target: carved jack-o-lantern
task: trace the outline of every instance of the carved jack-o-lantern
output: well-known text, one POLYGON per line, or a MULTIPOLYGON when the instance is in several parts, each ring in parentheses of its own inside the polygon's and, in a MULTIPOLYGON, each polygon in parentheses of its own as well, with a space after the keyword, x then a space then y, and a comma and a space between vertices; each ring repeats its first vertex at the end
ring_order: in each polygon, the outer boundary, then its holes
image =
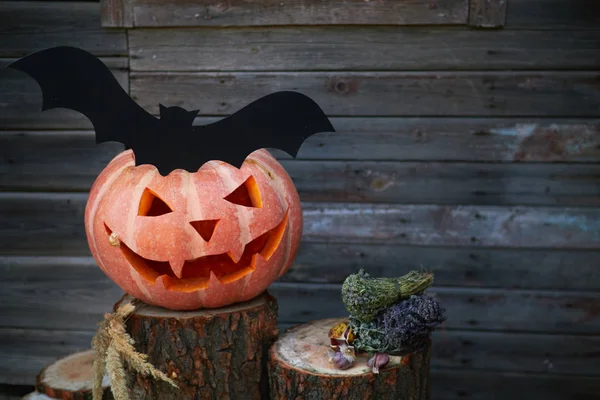
POLYGON ((91 190, 85 213, 85 226, 90 250, 102 270, 126 292, 148 303, 174 309, 213 308, 250 299, 258 295, 287 270, 295 257, 302 230, 301 208, 298 195, 292 181, 283 168, 264 148, 280 149, 294 157, 305 139, 318 132, 335 131, 321 108, 307 96, 293 91, 281 91, 264 96, 218 122, 198 126, 192 125, 199 111, 159 105, 160 119, 136 104, 102 61, 84 50, 68 46, 59 46, 30 54, 8 65, 32 76, 43 89, 43 109, 68 108, 84 114, 93 124, 97 143, 115 141, 123 143, 128 150, 116 156, 97 178, 91 190))
POLYGON ((258 295, 289 268, 296 254, 302 231, 302 217, 300 201, 292 180, 280 164, 265 150, 257 150, 250 155, 239 169, 220 161, 209 161, 193 174, 179 168, 164 177, 150 164, 136 166, 133 151, 126 150, 114 158, 97 178, 91 190, 85 213, 85 226, 90 249, 100 268, 126 292, 150 304, 181 310, 218 307, 250 299, 258 295))

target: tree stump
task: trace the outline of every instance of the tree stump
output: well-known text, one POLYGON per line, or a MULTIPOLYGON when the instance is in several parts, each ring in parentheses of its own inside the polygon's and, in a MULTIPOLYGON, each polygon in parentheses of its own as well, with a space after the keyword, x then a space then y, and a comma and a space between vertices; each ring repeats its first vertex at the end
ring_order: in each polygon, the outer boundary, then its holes
POLYGON ((281 335, 271 348, 269 354, 270 400, 297 399, 309 400, 326 399, 362 400, 369 399, 396 399, 425 400, 430 398, 429 378, 431 342, 424 351, 405 356, 390 356, 390 362, 375 375, 367 365, 369 354, 357 354, 355 365, 347 370, 337 369, 329 360, 328 350, 330 342, 327 331, 345 318, 333 318, 314 321, 291 328, 281 335))
MULTIPOLYGON (((92 398, 93 363, 95 353, 92 349, 76 353, 60 359, 53 363, 43 368, 37 376, 35 387, 35 392, 29 394, 23 399, 40 399, 83 400, 88 400, 92 398)), ((106 375, 103 381, 104 394, 102 399, 107 400, 113 399, 110 389, 110 380, 106 375)))
MULTIPOLYGON (((149 355, 147 361, 166 374, 179 385, 179 390, 165 382, 137 374, 126 362, 127 382, 131 400, 145 399, 176 400, 193 399, 259 399, 268 398, 268 350, 278 336, 277 321, 277 303, 275 298, 266 292, 250 301, 215 309, 203 309, 191 311, 175 311, 145 304, 127 318, 126 329, 135 342, 136 351, 149 355)), ((133 301, 129 295, 125 295, 115 306, 115 310, 124 302, 133 301)))

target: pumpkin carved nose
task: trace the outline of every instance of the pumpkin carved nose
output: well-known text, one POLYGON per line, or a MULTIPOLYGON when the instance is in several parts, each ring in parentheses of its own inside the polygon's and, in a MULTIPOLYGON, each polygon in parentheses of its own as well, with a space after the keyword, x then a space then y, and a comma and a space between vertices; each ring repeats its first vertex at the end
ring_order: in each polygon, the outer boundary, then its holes
POLYGON ((203 239, 205 242, 209 242, 214 233, 217 225, 220 220, 216 218, 215 220, 211 220, 191 221, 190 223, 203 239))

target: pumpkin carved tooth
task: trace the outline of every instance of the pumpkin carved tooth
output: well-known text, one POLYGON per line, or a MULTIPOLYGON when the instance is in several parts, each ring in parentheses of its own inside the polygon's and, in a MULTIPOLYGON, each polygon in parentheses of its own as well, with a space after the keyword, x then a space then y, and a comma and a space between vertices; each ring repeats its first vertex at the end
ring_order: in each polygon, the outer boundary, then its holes
MULTIPOLYGON (((188 292, 204 289, 210 286, 211 276, 217 281, 223 283, 231 283, 255 271, 258 253, 266 262, 279 246, 287 225, 289 209, 278 225, 252 241, 243 248, 242 252, 236 260, 232 251, 222 254, 202 256, 196 259, 187 260, 156 261, 144 257, 136 253, 125 244, 120 242, 121 251, 129 263, 143 279, 155 284, 160 277, 165 288, 169 290, 188 292)), ((119 237, 104 223, 109 238, 119 237)), ((215 227, 219 220, 213 220, 215 227)), ((202 223, 206 221, 194 221, 202 223)), ((190 223, 194 226, 194 222, 190 223)))

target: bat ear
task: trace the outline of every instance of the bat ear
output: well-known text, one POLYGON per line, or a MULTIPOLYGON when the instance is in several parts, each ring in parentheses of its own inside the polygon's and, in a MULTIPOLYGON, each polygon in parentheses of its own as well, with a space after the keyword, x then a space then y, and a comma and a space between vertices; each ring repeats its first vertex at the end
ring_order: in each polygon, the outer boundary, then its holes
POLYGON ((168 108, 163 105, 159 103, 159 107, 160 115, 163 116, 164 116, 164 113, 166 110, 168 108))

